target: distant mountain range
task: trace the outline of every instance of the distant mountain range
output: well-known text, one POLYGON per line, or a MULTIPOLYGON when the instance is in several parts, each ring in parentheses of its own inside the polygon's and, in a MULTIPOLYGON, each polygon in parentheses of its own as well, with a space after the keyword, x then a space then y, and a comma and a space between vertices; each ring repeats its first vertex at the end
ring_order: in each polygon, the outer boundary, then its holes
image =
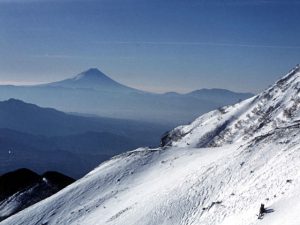
POLYGON ((188 122, 200 115, 211 110, 225 105, 232 104, 252 96, 252 93, 237 93, 221 89, 202 89, 185 94, 173 93, 157 94, 143 91, 128 87, 113 80, 97 69, 93 68, 79 74, 72 78, 61 81, 40 85, 30 86, 24 86, 4 85, 0 86, 0 100, 6 100, 10 98, 20 99, 24 101, 34 103, 44 107, 52 107, 63 111, 84 113, 100 115, 106 117, 141 120, 169 123, 175 125, 188 122))
POLYGON ((55 170, 76 178, 80 177, 103 161, 115 155, 123 152, 127 150, 141 146, 158 146, 160 137, 163 133, 172 127, 166 125, 127 120, 96 117, 86 117, 75 115, 71 115, 49 108, 44 108, 15 99, 11 99, 7 101, 0 102, 0 174, 23 167, 32 169, 37 172, 42 173, 48 170, 55 170))

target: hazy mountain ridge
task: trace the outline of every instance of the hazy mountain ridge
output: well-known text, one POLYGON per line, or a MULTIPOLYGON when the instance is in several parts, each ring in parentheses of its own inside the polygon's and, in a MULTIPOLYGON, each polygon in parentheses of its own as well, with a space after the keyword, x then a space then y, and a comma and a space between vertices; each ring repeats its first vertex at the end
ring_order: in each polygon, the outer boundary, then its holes
POLYGON ((122 135, 123 134, 128 134, 128 136, 132 137, 132 132, 136 132, 138 129, 141 133, 141 136, 148 131, 147 127, 149 127, 160 130, 160 125, 153 123, 142 122, 131 120, 118 119, 101 117, 91 117, 68 114, 52 108, 44 108, 34 104, 28 103, 15 99, 9 99, 9 100, 0 102, 0 128, 7 128, 34 134, 39 134, 47 136, 72 135, 90 131, 101 132, 110 132, 122 135), (142 125, 146 125, 146 129, 141 127, 142 125))
POLYGON ((298 100, 299 95, 300 75, 299 67, 297 67, 266 91, 246 101, 211 112, 200 117, 190 125, 178 127, 166 135, 164 139, 165 144, 163 148, 152 149, 142 148, 117 156, 101 165, 81 179, 55 195, 41 202, 2 222, 3 225, 33 224, 44 223, 49 225, 56 224, 106 224, 121 225, 125 224, 138 225, 144 224, 151 225, 163 224, 168 225, 178 224, 193 225, 199 224, 216 225, 253 225, 257 224, 270 225, 298 225, 300 221, 298 214, 300 207, 299 201, 300 185, 300 129, 300 104, 298 100), (262 220, 257 219, 260 203, 264 203, 268 210, 262 220))
POLYGON ((108 159, 114 155, 138 145, 134 140, 127 139, 121 136, 107 133, 101 133, 93 132, 92 136, 90 136, 90 132, 81 134, 52 137, 47 137, 40 135, 34 135, 7 129, 0 129, 0 159, 2 163, 0 167, 0 174, 23 167, 30 168, 40 173, 42 173, 48 170, 56 170, 77 178, 82 176, 101 162, 108 159))
POLYGON ((232 94, 213 97, 214 90, 204 90, 199 94, 178 94, 174 95, 162 94, 157 94, 143 91, 128 87, 113 80, 97 69, 90 69, 72 78, 52 83, 33 86, 16 86, 6 85, 0 86, 0 99, 5 100, 11 98, 20 99, 24 101, 34 103, 44 107, 50 107, 69 112, 76 112, 94 114, 100 115, 106 117, 152 121, 168 123, 176 126, 176 125, 189 122, 198 116, 198 115, 228 104, 232 104, 249 97, 248 94, 229 92, 232 94))
POLYGON ((30 168, 41 173, 50 169, 62 172, 66 174, 77 178, 82 176, 101 162, 116 154, 141 146, 157 146, 162 133, 171 128, 162 124, 157 124, 125 120, 95 117, 87 117, 71 115, 49 108, 43 108, 14 99, 7 100, 9 101, 0 102, 0 158, 2 163, 0 166, 0 174, 22 167, 30 168))
POLYGON ((253 94, 251 93, 240 93, 229 91, 231 90, 212 88, 214 89, 204 89, 196 90, 186 94, 187 95, 199 98, 213 101, 218 102, 221 104, 229 105, 230 104, 235 103, 236 99, 238 99, 238 101, 243 101, 241 100, 247 99, 253 96, 253 94))

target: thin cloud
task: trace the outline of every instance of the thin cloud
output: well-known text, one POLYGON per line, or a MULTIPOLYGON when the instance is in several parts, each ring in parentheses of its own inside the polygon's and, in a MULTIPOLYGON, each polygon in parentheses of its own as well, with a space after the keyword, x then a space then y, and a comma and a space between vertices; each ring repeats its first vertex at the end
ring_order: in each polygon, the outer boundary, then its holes
POLYGON ((40 2, 45 2, 50 0, 0 0, 0 3, 25 3, 40 2))
POLYGON ((0 0, 0 3, 23 3, 21 4, 28 3, 33 3, 50 2, 70 2, 68 3, 77 2, 91 2, 95 1, 95 2, 98 0, 0 0))
POLYGON ((199 4, 198 5, 202 4, 219 5, 226 5, 231 6, 229 5, 236 6, 234 5, 239 6, 249 6, 254 5, 252 6, 259 5, 299 5, 300 3, 298 0, 288 0, 290 1, 282 0, 225 0, 227 1, 221 0, 212 0, 214 1, 206 0, 201 0, 195 3, 199 4))
POLYGON ((95 57, 84 56, 74 55, 58 54, 41 54, 39 55, 29 55, 29 57, 36 58, 46 58, 63 59, 67 59, 79 58, 98 59, 95 57))
POLYGON ((34 85, 43 84, 43 82, 29 81, 13 80, 0 80, 0 85, 34 85))
POLYGON ((115 57, 107 56, 94 56, 76 55, 75 55, 57 54, 39 54, 35 55, 29 55, 27 56, 32 58, 39 59, 37 58, 59 59, 83 59, 94 60, 98 60, 101 58, 103 58, 107 60, 117 60, 115 59, 122 60, 135 60, 136 58, 137 57, 127 56, 119 56, 115 57))
POLYGON ((155 42, 149 41, 151 42, 144 41, 138 42, 118 41, 103 41, 101 42, 97 42, 98 44, 102 44, 123 45, 172 45, 177 46, 175 45, 182 46, 210 46, 231 47, 236 47, 257 48, 267 48, 288 49, 299 49, 300 47, 300 46, 284 45, 270 45, 258 44, 254 44, 240 43, 242 44, 236 43, 228 43, 208 42, 155 42))

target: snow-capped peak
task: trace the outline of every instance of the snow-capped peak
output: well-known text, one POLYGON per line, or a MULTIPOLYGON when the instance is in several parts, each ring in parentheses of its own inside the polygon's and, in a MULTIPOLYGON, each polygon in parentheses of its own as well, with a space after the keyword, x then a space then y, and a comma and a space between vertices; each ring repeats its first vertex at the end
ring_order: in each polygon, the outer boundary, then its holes
POLYGON ((119 83, 103 73, 99 69, 95 68, 91 68, 71 78, 60 81, 47 84, 47 86, 68 88, 77 89, 91 89, 103 91, 122 92, 129 92, 136 91, 135 89, 131 88, 119 83))
POLYGON ((100 79, 98 78, 111 79, 107 76, 97 68, 91 68, 77 75, 73 78, 74 80, 91 79, 100 79))

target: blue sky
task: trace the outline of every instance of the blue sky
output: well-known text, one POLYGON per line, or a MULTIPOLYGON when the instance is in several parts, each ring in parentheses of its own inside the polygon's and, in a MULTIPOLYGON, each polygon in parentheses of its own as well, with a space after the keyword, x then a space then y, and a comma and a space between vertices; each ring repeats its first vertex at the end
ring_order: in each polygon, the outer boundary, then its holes
POLYGON ((185 92, 202 88, 223 88, 239 91, 259 92, 274 82, 300 61, 300 1, 234 0, 220 1, 186 0, 67 0, 0 0, 0 82, 24 84, 54 81, 72 76, 91 67, 97 67, 117 81, 138 88, 158 92, 172 91, 185 92))

